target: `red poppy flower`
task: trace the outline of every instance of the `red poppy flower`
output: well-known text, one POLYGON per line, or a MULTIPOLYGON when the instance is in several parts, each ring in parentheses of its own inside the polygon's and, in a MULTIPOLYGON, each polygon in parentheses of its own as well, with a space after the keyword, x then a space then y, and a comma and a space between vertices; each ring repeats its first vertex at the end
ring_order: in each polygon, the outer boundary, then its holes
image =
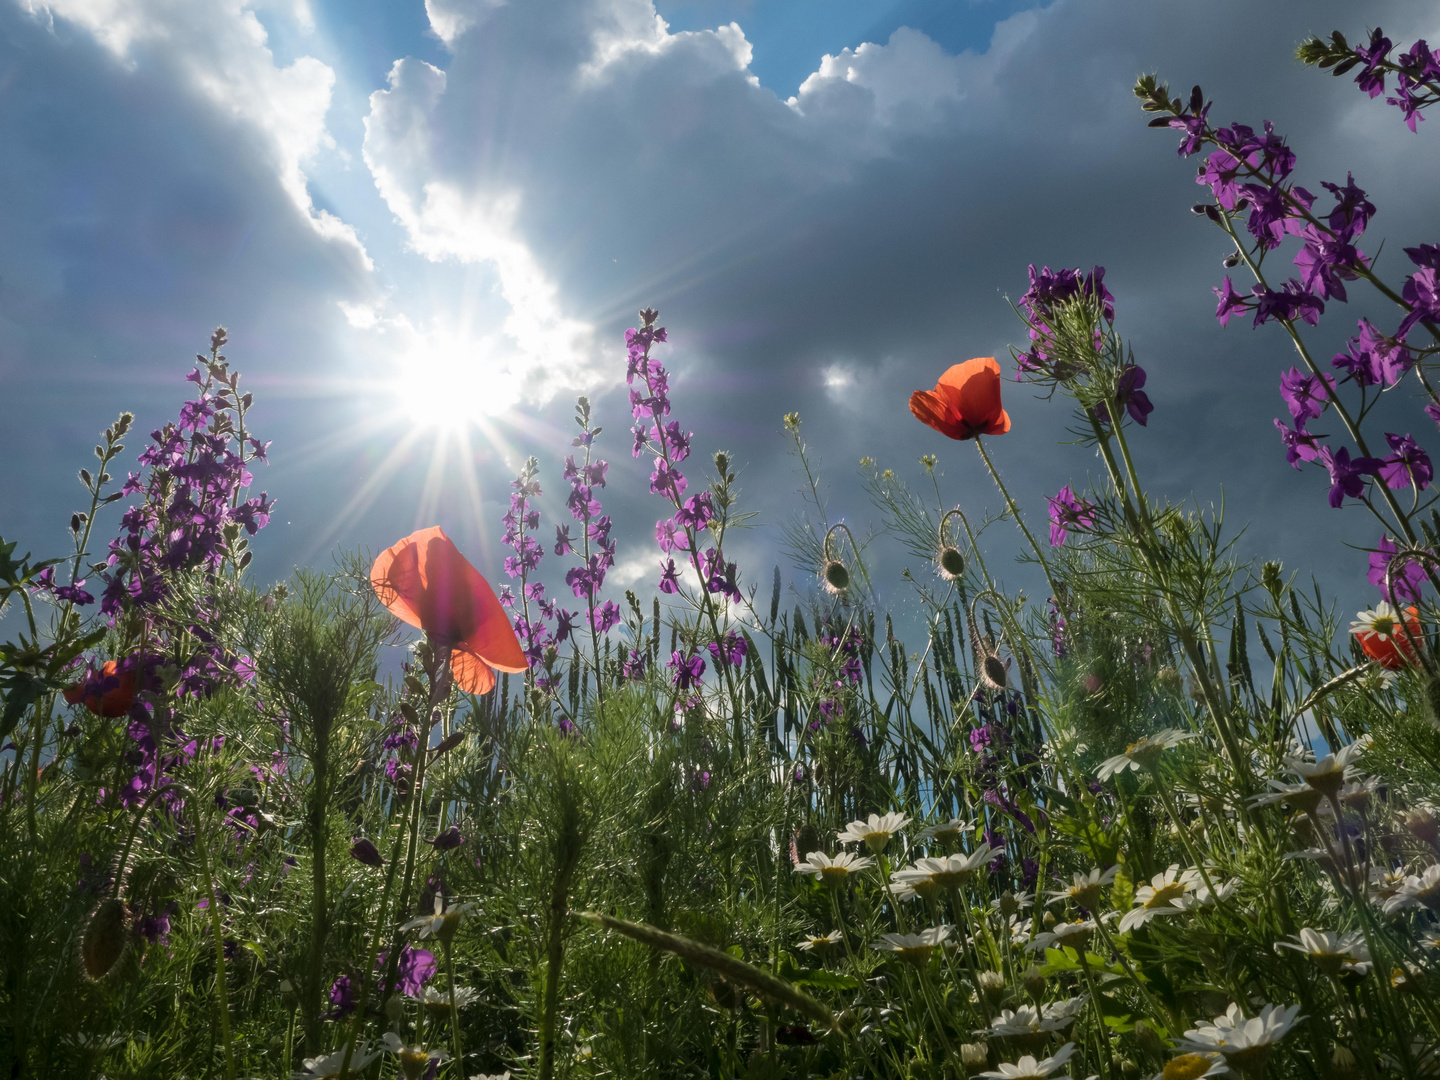
POLYGON ((467 561, 439 526, 417 531, 380 554, 372 567, 371 582, 380 600, 398 619, 424 630, 436 645, 451 648, 451 670, 457 686, 470 693, 485 694, 495 686, 495 670, 514 673, 526 671, 529 666, 499 600, 486 579, 467 561))
POLYGON ((110 660, 105 662, 98 673, 93 672, 82 682, 76 683, 63 691, 64 699, 71 704, 82 703, 91 712, 104 717, 113 718, 127 715, 135 702, 136 678, 133 668, 120 671, 118 661, 110 660))
POLYGON ((1409 637, 1396 626, 1393 633, 1387 635, 1365 630, 1353 631, 1364 653, 1387 670, 1395 671, 1411 665, 1415 662, 1411 638, 1418 642, 1422 639, 1417 607, 1411 606, 1406 609, 1405 621, 1410 633, 1409 637))
POLYGON ((981 357, 952 366, 940 377, 934 391, 915 391, 910 398, 910 410, 917 419, 952 439, 963 440, 979 435, 997 435, 1010 431, 1010 419, 1002 406, 1000 368, 993 357, 981 357))

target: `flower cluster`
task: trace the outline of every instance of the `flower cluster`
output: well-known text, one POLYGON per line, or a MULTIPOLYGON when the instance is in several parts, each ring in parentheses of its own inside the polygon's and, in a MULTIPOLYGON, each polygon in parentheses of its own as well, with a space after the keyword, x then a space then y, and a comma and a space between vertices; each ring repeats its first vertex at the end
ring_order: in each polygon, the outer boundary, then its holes
POLYGON ((668 341, 666 329, 655 325, 659 314, 651 308, 640 312, 641 327, 626 330, 627 360, 626 381, 630 388, 630 404, 634 420, 632 456, 637 458, 644 452, 654 453, 654 467, 650 479, 650 492, 668 499, 676 510, 671 517, 656 522, 655 535, 661 551, 659 590, 670 595, 679 590, 679 572, 673 554, 678 551, 687 555, 706 593, 722 595, 735 603, 741 600, 736 563, 726 561, 718 544, 701 552, 698 535, 715 521, 718 515, 709 491, 685 497, 689 482, 677 466, 689 457, 692 433, 682 431, 678 422, 670 419, 669 372, 649 354, 654 344, 668 341))
MULTIPOLYGON (((546 597, 544 583, 531 579, 543 557, 543 547, 533 534, 540 527, 540 514, 533 502, 543 493, 537 478, 538 462, 534 457, 528 459, 520 474, 512 480, 509 511, 501 518, 504 529, 501 541, 515 552, 504 560, 504 570, 513 579, 519 579, 521 610, 513 615, 514 629, 526 659, 533 668, 540 664, 547 646, 565 641, 573 631, 575 615, 559 607, 557 601, 546 597), (548 624, 552 620, 557 624, 552 634, 548 624)), ((513 610, 517 601, 514 593, 507 587, 500 591, 500 603, 513 610)), ((557 542, 556 554, 562 554, 562 546, 557 542)))

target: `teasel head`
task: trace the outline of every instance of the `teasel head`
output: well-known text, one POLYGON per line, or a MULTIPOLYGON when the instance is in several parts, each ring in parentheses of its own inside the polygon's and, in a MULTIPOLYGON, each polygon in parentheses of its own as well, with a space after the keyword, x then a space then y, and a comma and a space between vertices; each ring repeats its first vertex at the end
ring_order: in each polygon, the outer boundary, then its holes
POLYGON ((963 519, 962 511, 957 507, 943 514, 938 530, 938 541, 935 559, 937 571, 944 580, 952 582, 960 579, 963 575, 965 567, 965 560, 959 548, 947 535, 949 522, 952 517, 959 516, 963 519))
POLYGON ((78 955, 81 972, 89 982, 98 983, 119 972, 132 946, 129 912, 124 902, 116 895, 101 901, 89 914, 79 940, 78 955))

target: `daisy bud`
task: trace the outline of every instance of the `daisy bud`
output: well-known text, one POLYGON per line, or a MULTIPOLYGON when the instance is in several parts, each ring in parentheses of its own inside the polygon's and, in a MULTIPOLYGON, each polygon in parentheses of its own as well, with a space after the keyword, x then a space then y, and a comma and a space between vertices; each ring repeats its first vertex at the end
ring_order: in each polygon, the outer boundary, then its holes
POLYGON ((978 1069, 988 1064, 988 1046, 983 1043, 965 1043, 960 1047, 961 1063, 968 1069, 978 1069))
POLYGON ((80 943, 80 961, 83 974, 92 982, 98 982, 117 970, 128 949, 131 936, 127 930, 128 914, 124 902, 116 898, 110 898, 98 905, 87 921, 80 943))
POLYGON ((1348 1048, 1337 1043, 1332 1051, 1331 1060, 1331 1067, 1332 1075, 1338 1077, 1348 1077, 1358 1075, 1356 1055, 1348 1048))
POLYGON ((1129 1080, 1140 1076, 1141 1071, 1139 1065, 1132 1059, 1126 1058, 1121 1060, 1120 1067, 1122 1076, 1129 1080))
POLYGON ((1019 902, 1012 892, 1006 890, 999 899, 998 905, 1002 915, 1008 919, 1016 914, 1019 910, 1019 902))
POLYGON ((392 1023, 398 1024, 404 1019, 405 1007, 405 999, 402 994, 394 993, 386 1000, 384 1008, 387 1016, 392 1023))
POLYGON ((1006 983, 1003 975, 994 971, 983 971, 979 973, 977 980, 979 991, 994 1004, 998 1004, 1004 997, 1006 992, 1006 983))
POLYGON ((1036 1000, 1040 999, 1045 990, 1046 982, 1046 976, 1042 968, 1032 964, 1021 973, 1021 979, 1027 993, 1036 1000))

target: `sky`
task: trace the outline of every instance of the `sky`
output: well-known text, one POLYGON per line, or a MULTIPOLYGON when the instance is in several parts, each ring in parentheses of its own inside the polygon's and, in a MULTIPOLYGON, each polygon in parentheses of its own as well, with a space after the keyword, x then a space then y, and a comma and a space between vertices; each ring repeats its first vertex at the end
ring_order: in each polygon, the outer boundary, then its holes
MULTIPOLYGON (((822 469, 831 514, 865 533, 878 522, 857 481, 862 455, 918 483, 921 454, 939 455, 942 496, 979 516, 1000 506, 970 447, 945 441, 909 417, 907 395, 971 355, 1007 358, 1026 333, 1009 305, 1026 289, 1026 265, 1105 266, 1124 334, 1149 374, 1152 420, 1133 440, 1142 474, 1157 497, 1223 504, 1241 553, 1317 576, 1346 609, 1371 602, 1362 548, 1377 539, 1363 508, 1330 509, 1323 472, 1289 469, 1271 420, 1284 414, 1276 384, 1294 360, 1280 331, 1213 320, 1223 238, 1187 209, 1202 196, 1170 133, 1149 131, 1129 88, 1148 71, 1183 89, 1200 82, 1221 121, 1273 121, 1299 155, 1298 179, 1313 189, 1350 171, 1380 209, 1366 240, 1387 242, 1380 268, 1403 278, 1399 247, 1438 240, 1437 136, 1406 132, 1397 112, 1291 59, 1307 35, 1382 25, 1394 39, 1440 38, 1440 5, 1409 0, 1159 3, 1130 0, 547 0, 53 0, 0 0, 0 535, 38 554, 62 553, 92 444, 121 408, 134 411, 142 435, 173 415, 186 394, 185 372, 217 323, 230 330, 229 358, 257 399, 251 423, 273 446, 255 484, 277 500, 275 519, 256 543, 256 577, 282 579, 296 566, 327 566, 337 548, 382 548, 415 528, 440 523, 498 585, 507 483, 529 454, 540 458, 548 523, 561 521, 574 396, 590 395, 612 470, 604 497, 621 545, 611 584, 649 595, 658 574, 651 529, 663 510, 629 451, 623 332, 646 305, 669 327, 675 413, 700 456, 730 451, 754 525, 731 547, 745 580, 766 590, 801 482, 780 418, 795 410, 822 469)), ((1043 523, 1046 493, 1098 479, 1096 459, 1068 441, 1065 409, 1007 381, 1012 434, 989 441, 997 465, 1031 524, 1043 523)), ((1361 315, 1394 318, 1355 292, 1311 333, 1318 354, 1337 352, 1361 315)), ((1440 448, 1418 401, 1397 390, 1378 419, 1440 448)), ((894 543, 875 541, 883 603, 907 604, 894 543)), ((1006 566, 1019 545, 999 527, 984 537, 992 562, 1006 566)), ((798 597, 814 582, 782 566, 798 597)), ((1023 568, 1006 577, 1034 590, 1023 568)))

